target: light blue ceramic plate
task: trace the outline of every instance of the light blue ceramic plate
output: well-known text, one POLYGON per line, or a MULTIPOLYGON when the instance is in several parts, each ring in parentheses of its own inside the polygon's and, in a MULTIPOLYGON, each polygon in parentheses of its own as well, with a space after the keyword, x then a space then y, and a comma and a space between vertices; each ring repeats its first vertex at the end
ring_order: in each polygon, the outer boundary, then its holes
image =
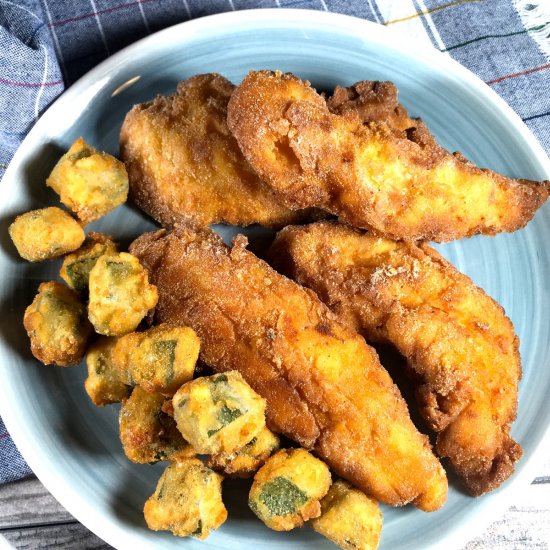
MULTIPOLYGON (((72 514, 106 541, 118 548, 225 548, 229 549, 332 548, 332 544, 306 528, 288 534, 269 531, 246 509, 246 484, 225 482, 230 519, 204 543, 147 531, 141 513, 143 503, 152 492, 163 466, 135 466, 125 459, 117 435, 117 407, 93 408, 83 388, 84 366, 64 369, 43 366, 32 358, 21 322, 24 308, 31 302, 39 282, 57 277, 58 263, 27 264, 18 258, 6 231, 16 213, 58 203, 43 182, 62 152, 80 135, 96 147, 115 153, 121 120, 133 104, 173 90, 177 82, 197 73, 219 72, 237 83, 251 69, 270 68, 294 72, 324 90, 363 79, 390 79, 398 85, 401 100, 414 115, 422 116, 442 143, 450 149, 458 149, 475 162, 514 176, 535 179, 550 178, 550 165, 540 146, 515 114, 487 86, 448 57, 430 49, 420 51, 387 29, 350 17, 309 11, 265 10, 224 14, 185 23, 150 36, 110 58, 76 83, 42 117, 19 149, 2 182, 0 278, 0 303, 2 314, 0 357, 0 410, 7 426, 22 453, 43 483, 72 514), (112 98, 112 92, 136 74, 141 77, 134 85, 112 98)), ((512 434, 526 451, 514 477, 493 493, 476 500, 451 487, 447 505, 438 513, 426 514, 411 507, 384 510, 385 521, 381 549, 459 548, 513 499, 514 494, 532 480, 534 462, 544 454, 540 448, 550 422, 550 344, 548 307, 550 290, 550 205, 545 205, 525 230, 495 238, 479 237, 438 247, 444 255, 501 303, 514 322, 521 341, 524 375, 520 387, 519 412, 512 434)), ((101 230, 127 242, 153 225, 132 208, 125 205, 88 229, 101 230)))

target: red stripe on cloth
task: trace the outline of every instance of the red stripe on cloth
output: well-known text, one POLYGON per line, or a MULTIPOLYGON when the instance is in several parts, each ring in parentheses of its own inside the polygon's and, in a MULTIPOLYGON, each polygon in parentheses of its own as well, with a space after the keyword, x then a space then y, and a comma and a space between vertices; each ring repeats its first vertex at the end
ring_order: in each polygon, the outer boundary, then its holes
POLYGON ((137 5, 142 4, 153 2, 157 2, 159 0, 135 0, 135 1, 110 7, 110 8, 95 11, 78 16, 62 20, 49 23, 48 26, 52 27, 64 25, 68 23, 77 21, 103 14, 109 13, 129 7, 137 5))
POLYGON ((500 77, 486 82, 488 84, 492 84, 497 83, 510 78, 514 78, 514 77, 527 75, 538 71, 550 68, 550 64, 546 64, 535 68, 520 72, 506 75, 500 77))
POLYGON ((52 86, 60 84, 64 84, 62 80, 48 82, 42 83, 32 83, 18 82, 0 78, 0 83, 8 84, 10 85, 24 87, 33 87, 52 86))

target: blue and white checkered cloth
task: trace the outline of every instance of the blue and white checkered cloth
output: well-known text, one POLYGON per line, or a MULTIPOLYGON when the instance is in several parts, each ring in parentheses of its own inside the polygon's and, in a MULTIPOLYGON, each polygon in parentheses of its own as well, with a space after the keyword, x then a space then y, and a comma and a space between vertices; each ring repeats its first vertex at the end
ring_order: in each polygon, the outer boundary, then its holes
MULTIPOLYGON (((0 179, 17 148, 40 115, 64 89, 102 60, 123 47, 159 29, 187 20, 225 11, 255 8, 303 8, 329 11, 352 15, 385 25, 398 27, 401 33, 416 43, 430 45, 448 54, 475 73, 505 99, 526 123, 546 150, 550 154, 550 0, 206 0, 0 0, 0 179)), ((29 474, 29 469, 19 454, 0 419, 0 482, 11 481, 29 474)))

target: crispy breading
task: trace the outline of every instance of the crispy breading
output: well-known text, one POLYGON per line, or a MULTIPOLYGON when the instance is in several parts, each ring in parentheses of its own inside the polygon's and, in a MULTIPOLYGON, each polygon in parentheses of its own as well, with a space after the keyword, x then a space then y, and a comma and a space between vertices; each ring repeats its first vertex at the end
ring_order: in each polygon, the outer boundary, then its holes
POLYGON ((113 350, 116 345, 117 339, 113 337, 100 336, 89 348, 87 352, 86 359, 88 375, 84 383, 85 389, 92 402, 97 406, 103 406, 120 402, 128 398, 133 388, 119 379, 118 372, 113 361, 113 350))
POLYGON ((138 206, 165 227, 184 221, 202 225, 225 223, 244 226, 256 223, 269 227, 279 227, 308 218, 310 212, 296 212, 285 207, 272 189, 261 181, 243 157, 236 141, 228 130, 226 119, 227 104, 235 86, 219 74, 205 74, 191 77, 178 85, 176 95, 159 96, 151 102, 137 105, 127 114, 120 133, 120 152, 128 171, 130 183, 130 195, 138 206))
POLYGON ((207 466, 230 477, 236 477, 245 478, 250 477, 262 466, 272 453, 279 449, 280 441, 279 437, 266 427, 264 427, 259 434, 241 449, 231 453, 222 452, 209 456, 207 466))
POLYGON ((56 281, 42 282, 33 301, 26 309, 24 314, 23 323, 30 340, 32 354, 40 361, 47 365, 51 364, 64 367, 78 364, 82 359, 85 353, 89 338, 92 332, 92 327, 86 316, 86 308, 74 291, 63 284, 56 281))
POLYGON ((321 500, 321 516, 310 521, 312 528, 319 533, 328 538, 344 550, 377 550, 381 534, 383 519, 378 503, 342 480, 338 480, 333 483, 325 497, 321 500))
POLYGON ((129 398, 124 401, 120 409, 119 420, 120 437, 124 452, 128 459, 133 462, 142 464, 160 461, 176 461, 197 455, 195 449, 184 439, 178 430, 174 419, 162 411, 166 398, 163 394, 146 392, 139 386, 135 386, 129 398))
POLYGON ((254 481, 250 490, 248 503, 250 508, 265 525, 271 529, 279 531, 287 531, 303 526, 304 522, 317 517, 321 514, 320 500, 327 494, 331 484, 331 475, 327 465, 303 449, 282 449, 267 460, 254 477, 254 481))
POLYGON ((407 131, 405 137, 400 137, 386 122, 372 121, 364 124, 360 117, 332 114, 323 98, 305 82, 290 74, 266 71, 249 73, 232 95, 228 108, 228 124, 246 158, 261 177, 275 189, 288 206, 294 208, 317 207, 329 211, 351 225, 366 228, 394 239, 429 239, 441 242, 481 233, 490 234, 519 229, 527 223, 549 195, 550 183, 507 178, 489 170, 476 167, 459 154, 453 155, 423 137, 424 129, 407 131))
POLYGON ((61 202, 73 212, 83 225, 87 224, 104 216, 112 210, 126 201, 128 193, 128 177, 124 164, 110 154, 98 150, 86 143, 82 138, 78 138, 57 163, 46 181, 46 185, 52 188, 60 197, 61 202))
POLYGON ((327 106, 332 113, 340 115, 359 116, 363 123, 372 121, 385 122, 391 128, 399 132, 403 132, 417 125, 419 119, 412 119, 404 107, 398 103, 398 91, 393 83, 388 81, 360 81, 348 87, 337 86, 332 94, 327 100, 327 106))
POLYGON ((359 335, 345 327, 313 293, 280 275, 246 249, 246 239, 239 235, 231 250, 215 233, 179 227, 172 232, 160 231, 143 235, 133 243, 130 249, 150 271, 151 278, 158 287, 159 299, 155 312, 157 322, 181 323, 192 327, 200 337, 202 360, 218 372, 238 370, 255 391, 267 400, 266 416, 269 429, 289 436, 307 449, 311 449, 340 475, 381 501, 393 505, 402 505, 411 502, 427 512, 439 508, 446 500, 447 482, 444 471, 432 452, 427 438, 419 433, 410 420, 406 404, 379 361, 376 353, 359 335))
POLYGON ((156 531, 163 530, 171 531, 174 535, 182 537, 192 536, 202 540, 206 539, 212 529, 216 529, 227 520, 227 511, 222 500, 222 476, 205 467, 199 459, 190 458, 171 462, 164 471, 159 480, 154 494, 148 499, 144 506, 144 515, 148 528, 156 531))
POLYGON ((26 212, 18 216, 8 228, 9 234, 20 256, 28 261, 33 262, 56 258, 79 248, 85 239, 85 233, 77 221, 66 212, 56 207, 49 207, 26 212))
POLYGON ((521 457, 522 449, 510 436, 510 426, 516 416, 518 382, 521 374, 518 338, 502 307, 428 245, 396 242, 376 237, 337 223, 321 222, 302 227, 287 227, 279 233, 270 251, 271 262, 282 272, 314 291, 347 325, 365 336, 368 340, 393 344, 407 359, 413 375, 420 412, 431 428, 438 432, 436 450, 440 456, 448 458, 472 495, 480 495, 497 487, 514 472, 514 463, 521 457))

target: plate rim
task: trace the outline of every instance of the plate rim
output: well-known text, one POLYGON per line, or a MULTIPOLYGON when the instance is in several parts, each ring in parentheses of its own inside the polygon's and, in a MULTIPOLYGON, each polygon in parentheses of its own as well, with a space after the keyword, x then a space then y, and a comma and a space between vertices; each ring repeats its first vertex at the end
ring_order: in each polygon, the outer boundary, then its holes
MULTIPOLYGON (((225 24, 264 23, 274 26, 278 23, 332 28, 339 31, 370 31, 365 41, 386 41, 388 36, 392 36, 391 48, 416 53, 425 61, 432 59, 439 64, 450 65, 454 73, 460 80, 486 97, 487 101, 504 113, 546 175, 550 180, 550 160, 542 146, 519 116, 506 101, 477 76, 449 55, 434 48, 412 44, 395 30, 355 16, 308 9, 274 8, 258 8, 219 13, 185 21, 157 31, 127 46, 103 61, 82 76, 61 94, 47 109, 36 122, 16 151, 2 179, 11 179, 11 174, 22 161, 27 158, 29 145, 48 122, 56 116, 66 101, 98 81, 99 76, 113 75, 126 58, 152 45, 162 46, 166 38, 182 30, 198 32, 202 29, 214 29, 225 24)), ((24 429, 19 427, 17 417, 8 405, 9 390, 0 383, 0 412, 5 425, 12 439, 34 473, 52 495, 80 522, 103 540, 117 548, 128 544, 130 538, 140 548, 149 546, 139 542, 139 535, 129 536, 125 528, 111 522, 106 524, 101 513, 94 514, 94 507, 83 499, 77 499, 78 492, 72 489, 60 473, 49 468, 48 463, 43 464, 35 454, 31 440, 25 437, 24 429), (79 506, 75 511, 74 502, 79 506)), ((541 450, 550 446, 550 420, 534 453, 523 461, 522 471, 516 473, 508 486, 504 488, 505 495, 498 502, 475 526, 468 526, 468 535, 461 534, 457 539, 458 531, 454 530, 452 536, 446 536, 425 547, 435 549, 444 544, 454 548, 473 538, 508 506, 515 496, 532 481, 536 469, 545 457, 541 450)))

